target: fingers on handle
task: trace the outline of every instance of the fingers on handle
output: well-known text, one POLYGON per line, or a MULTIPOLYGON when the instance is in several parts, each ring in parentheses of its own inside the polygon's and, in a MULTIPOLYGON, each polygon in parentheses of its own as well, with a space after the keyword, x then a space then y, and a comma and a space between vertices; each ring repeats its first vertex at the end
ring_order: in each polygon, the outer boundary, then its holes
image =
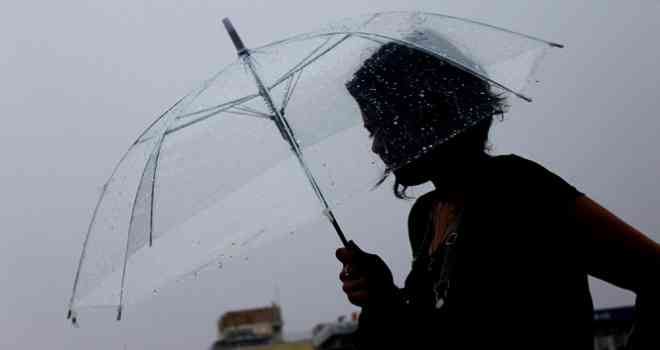
POLYGON ((349 294, 357 292, 366 291, 367 289, 367 283, 365 279, 363 278, 358 278, 360 279, 350 280, 344 281, 343 285, 342 286, 342 290, 347 294, 349 294))
POLYGON ((350 240, 348 243, 348 248, 356 252, 360 253, 364 253, 361 249, 355 242, 354 240, 350 240))
POLYGON ((345 264, 349 264, 353 262, 355 260, 356 252, 348 248, 340 248, 338 249, 337 249, 335 254, 338 260, 343 263, 345 264))

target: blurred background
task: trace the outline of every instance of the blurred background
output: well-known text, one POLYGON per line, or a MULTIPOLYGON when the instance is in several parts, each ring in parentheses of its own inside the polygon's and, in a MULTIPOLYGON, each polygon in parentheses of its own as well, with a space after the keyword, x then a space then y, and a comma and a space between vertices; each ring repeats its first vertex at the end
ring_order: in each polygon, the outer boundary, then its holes
MULTIPOLYGON (((82 319, 78 330, 65 320, 67 304, 84 234, 98 193, 115 163, 139 132, 165 109, 215 71, 236 59, 235 51, 219 21, 230 16, 248 46, 255 46, 318 27, 325 22, 361 13, 394 10, 420 10, 471 18, 567 45, 546 58, 538 85, 529 92, 536 100, 531 104, 515 101, 504 122, 496 124, 491 137, 495 153, 515 153, 541 163, 651 237, 660 241, 660 188, 657 184, 660 172, 660 122, 657 117, 660 49, 655 45, 660 4, 649 1, 474 1, 368 1, 364 0, 306 1, 137 1, 89 2, 85 1, 39 2, 27 0, 0 4, 0 92, 4 125, 0 130, 0 207, 2 240, 0 246, 0 347, 20 349, 208 349, 218 338, 223 315, 231 311, 267 308, 268 322, 279 322, 283 339, 310 339, 324 329, 319 324, 351 321, 358 310, 345 301, 338 282, 339 265, 333 254, 339 243, 324 221, 263 246, 213 272, 162 288, 149 299, 131 307, 120 324, 107 314, 82 319)), ((394 205, 381 225, 349 233, 364 249, 380 254, 389 263, 400 285, 411 263, 405 229, 406 204, 394 205)), ((635 295, 593 279, 591 285, 595 306, 600 309, 631 305, 635 295)), ((570 243, 571 238, 558 231, 557 239, 570 243)), ((227 326, 242 324, 234 318, 227 326)))

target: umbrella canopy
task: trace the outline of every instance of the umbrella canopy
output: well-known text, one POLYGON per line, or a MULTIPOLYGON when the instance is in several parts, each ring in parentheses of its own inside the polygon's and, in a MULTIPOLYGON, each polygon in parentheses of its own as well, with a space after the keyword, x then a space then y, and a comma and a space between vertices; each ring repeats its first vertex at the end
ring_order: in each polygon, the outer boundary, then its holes
MULTIPOLYGON (((469 20, 429 13, 390 12, 366 15, 337 22, 316 31, 255 48, 246 48, 229 23, 225 23, 239 53, 239 59, 210 78, 164 113, 138 137, 118 164, 102 190, 85 238, 70 304, 70 316, 75 318, 78 310, 90 307, 114 307, 121 314, 122 306, 150 294, 157 286, 189 272, 238 254, 245 248, 277 237, 325 214, 345 242, 332 210, 354 194, 372 188, 385 173, 404 165, 478 122, 481 115, 466 110, 450 127, 429 126, 429 131, 419 135, 403 134, 420 140, 383 163, 372 151, 369 136, 363 125, 360 107, 382 96, 358 71, 382 77, 380 87, 401 84, 379 71, 400 56, 401 46, 416 51, 486 82, 498 94, 511 94, 531 102, 523 91, 547 49, 560 45, 469 20)), ((419 101, 423 112, 424 92, 433 93, 431 85, 418 96, 404 98, 419 101)))

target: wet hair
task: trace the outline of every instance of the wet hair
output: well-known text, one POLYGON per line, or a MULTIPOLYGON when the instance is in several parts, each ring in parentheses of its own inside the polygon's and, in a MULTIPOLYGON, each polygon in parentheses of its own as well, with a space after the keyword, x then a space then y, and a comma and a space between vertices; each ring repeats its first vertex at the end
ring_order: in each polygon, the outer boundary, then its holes
MULTIPOLYGON (((463 69, 424 51, 394 42, 381 45, 370 57, 365 60, 346 85, 348 91, 356 101, 363 113, 383 125, 389 126, 385 130, 385 137, 391 136, 397 143, 397 150, 392 154, 387 155, 392 164, 405 164, 412 154, 416 157, 426 153, 433 146, 447 142, 459 144, 485 154, 488 150, 488 134, 494 117, 503 115, 507 107, 504 96, 491 90, 490 83, 463 69)), ((406 187, 395 180, 393 191, 398 198, 406 198, 406 187)), ((453 50, 454 57, 461 55, 465 62, 472 62, 460 54, 456 47, 443 39, 443 45, 449 50, 453 50)), ((382 183, 392 170, 389 163, 388 168, 378 184, 382 183)))

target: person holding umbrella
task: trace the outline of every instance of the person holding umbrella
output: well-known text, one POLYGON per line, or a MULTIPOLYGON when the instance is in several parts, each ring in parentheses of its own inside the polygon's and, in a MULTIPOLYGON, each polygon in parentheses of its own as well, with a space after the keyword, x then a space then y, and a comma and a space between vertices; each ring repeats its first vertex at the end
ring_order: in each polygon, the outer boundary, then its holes
POLYGON ((591 275, 636 293, 636 322, 628 344, 632 348, 653 348, 651 330, 657 326, 660 307, 660 245, 620 219, 558 176, 533 161, 514 155, 491 156, 488 152, 488 134, 492 121, 507 109, 504 98, 493 91, 489 83, 463 69, 426 53, 391 41, 382 46, 365 61, 345 87, 360 106, 365 127, 373 139, 372 151, 379 155, 395 178, 394 191, 398 198, 406 198, 406 188, 431 181, 436 189, 417 199, 409 214, 408 231, 412 254, 412 266, 403 288, 395 286, 390 269, 379 256, 365 252, 353 242, 335 252, 343 267, 339 277, 349 302, 362 308, 356 341, 360 348, 460 348, 593 349, 593 305, 586 277, 591 275), (422 148, 426 151, 410 159, 410 150, 422 148), (447 139, 438 146, 434 138, 447 139))

